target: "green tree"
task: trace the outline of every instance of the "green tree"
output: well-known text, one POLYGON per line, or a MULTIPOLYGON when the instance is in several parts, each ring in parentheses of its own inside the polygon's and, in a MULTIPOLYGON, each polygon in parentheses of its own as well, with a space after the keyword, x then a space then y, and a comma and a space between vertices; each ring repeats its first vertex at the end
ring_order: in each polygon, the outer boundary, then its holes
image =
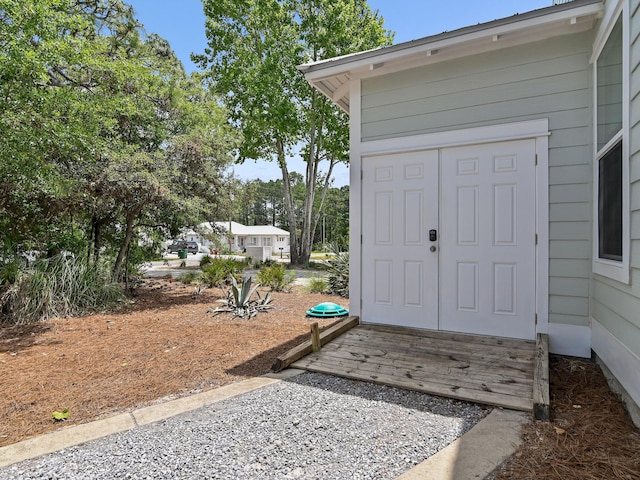
POLYGON ((242 188, 244 195, 244 199, 242 203, 242 213, 236 217, 236 220, 247 225, 272 225, 280 227, 288 224, 284 210, 284 190, 282 180, 272 180, 265 182, 259 179, 246 181, 242 188))
POLYGON ((239 160, 252 159, 276 160, 282 173, 285 205, 291 234, 291 263, 306 263, 310 256, 313 237, 331 180, 332 171, 337 162, 348 162, 348 118, 326 98, 310 87, 295 67, 302 64, 390 44, 393 36, 383 28, 383 19, 369 8, 365 0, 248 0, 241 2, 230 0, 203 0, 207 21, 208 47, 203 55, 195 57, 202 67, 208 69, 212 89, 219 93, 230 111, 232 122, 243 131, 243 141, 239 150, 239 160), (287 158, 293 155, 295 150, 301 152, 306 163, 304 180, 305 196, 301 213, 296 209, 291 175, 287 166, 287 158))
POLYGON ((96 262, 104 246, 113 256, 112 276, 119 279, 126 256, 139 228, 171 231, 215 216, 228 205, 224 174, 236 137, 217 98, 204 88, 201 77, 188 77, 165 39, 144 33, 130 8, 120 0, 0 0, 0 127, 5 134, 0 139, 0 247, 3 252, 23 250, 30 247, 53 252, 63 248, 78 252, 84 243, 96 262))
POLYGON ((321 221, 314 238, 314 244, 321 244, 325 249, 328 244, 335 245, 342 250, 348 249, 349 229, 349 186, 345 186, 338 188, 330 188, 327 193, 321 221))
POLYGON ((0 140, 0 213, 2 244, 15 246, 34 242, 36 238, 46 238, 57 233, 60 220, 67 218, 69 199, 74 196, 74 185, 68 174, 76 170, 74 163, 94 147, 96 137, 101 129, 101 122, 95 107, 82 100, 92 97, 91 92, 95 85, 91 75, 77 75, 72 66, 91 58, 98 47, 93 41, 98 23, 102 25, 116 12, 112 9, 123 7, 118 14, 126 15, 125 7, 96 2, 92 11, 73 1, 0 0, 0 128, 3 134, 0 140))

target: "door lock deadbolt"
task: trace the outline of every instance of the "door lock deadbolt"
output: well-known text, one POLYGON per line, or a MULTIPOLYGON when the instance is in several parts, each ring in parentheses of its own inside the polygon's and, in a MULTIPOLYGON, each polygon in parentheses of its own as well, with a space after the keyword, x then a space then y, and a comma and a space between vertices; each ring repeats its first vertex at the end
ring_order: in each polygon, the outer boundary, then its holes
POLYGON ((433 229, 429 230, 429 239, 432 243, 433 242, 437 241, 437 230, 433 229))

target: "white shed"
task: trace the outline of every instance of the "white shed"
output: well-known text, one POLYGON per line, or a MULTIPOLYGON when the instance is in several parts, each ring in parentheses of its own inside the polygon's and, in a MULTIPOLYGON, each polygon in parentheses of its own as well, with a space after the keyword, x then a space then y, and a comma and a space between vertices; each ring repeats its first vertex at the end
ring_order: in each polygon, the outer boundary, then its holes
POLYGON ((603 366, 612 372, 631 405, 640 403, 640 124, 640 0, 577 0, 401 44, 300 66, 310 83, 350 114, 351 151, 350 214, 350 311, 364 322, 533 340, 537 333, 548 333, 552 352, 589 358, 593 351, 603 366))

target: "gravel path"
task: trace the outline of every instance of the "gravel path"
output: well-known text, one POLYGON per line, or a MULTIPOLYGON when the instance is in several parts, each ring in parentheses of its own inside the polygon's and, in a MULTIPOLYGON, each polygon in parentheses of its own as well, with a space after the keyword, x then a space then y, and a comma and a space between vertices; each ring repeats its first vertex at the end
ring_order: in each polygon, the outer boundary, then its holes
POLYGON ((314 373, 304 373, 295 377, 189 413, 0 469, 0 479, 111 479, 116 478, 163 479, 393 479, 435 453, 460 436, 488 414, 489 410, 474 404, 314 373))

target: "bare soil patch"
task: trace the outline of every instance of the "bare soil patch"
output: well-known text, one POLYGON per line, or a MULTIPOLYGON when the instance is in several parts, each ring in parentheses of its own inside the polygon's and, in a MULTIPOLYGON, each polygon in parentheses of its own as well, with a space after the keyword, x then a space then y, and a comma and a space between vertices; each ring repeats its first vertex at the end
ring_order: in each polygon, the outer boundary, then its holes
POLYGON ((276 357, 309 338, 310 324, 318 320, 321 327, 334 323, 336 319, 310 319, 305 316, 306 310, 319 303, 329 301, 348 307, 347 299, 323 294, 306 294, 298 287, 291 293, 272 293, 274 308, 251 319, 232 318, 231 314, 212 315, 209 310, 221 304, 216 302, 224 293, 219 289, 206 289, 196 296, 193 287, 163 280, 148 280, 137 291, 132 304, 123 310, 76 318, 62 318, 26 327, 0 327, 0 446, 14 443, 65 426, 84 423, 122 411, 228 384, 268 372, 276 357), (70 417, 66 422, 53 423, 52 412, 69 409, 70 417))
MULTIPOLYGON (((133 303, 123 310, 76 318, 57 319, 28 327, 0 327, 0 447, 69 425, 84 423, 119 412, 217 387, 268 372, 276 357, 307 339, 312 321, 304 315, 307 309, 321 302, 330 301, 347 306, 346 300, 339 297, 305 293, 298 287, 291 293, 274 293, 274 310, 249 320, 234 318, 229 314, 214 316, 208 312, 222 295, 221 290, 206 290, 195 296, 193 287, 162 280, 148 280, 138 291, 133 303), (69 421, 55 423, 50 414, 65 409, 70 409, 69 421)), ((589 360, 551 356, 551 419, 550 423, 532 422, 525 427, 524 446, 493 475, 493 479, 640 479, 640 432, 632 423, 621 401, 611 392, 599 367, 589 360)), ((323 318, 319 323, 325 328, 337 320, 323 318)))

